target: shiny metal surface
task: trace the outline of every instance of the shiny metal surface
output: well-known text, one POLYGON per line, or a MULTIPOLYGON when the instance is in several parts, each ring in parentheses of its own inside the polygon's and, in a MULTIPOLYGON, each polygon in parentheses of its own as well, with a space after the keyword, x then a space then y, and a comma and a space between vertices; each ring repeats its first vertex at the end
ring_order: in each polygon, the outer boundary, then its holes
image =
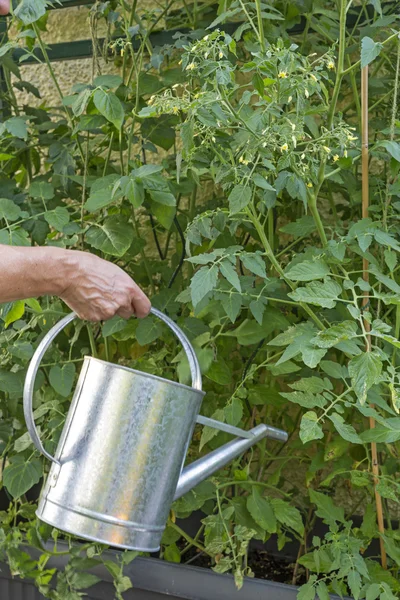
POLYGON ((272 437, 283 441, 287 441, 287 434, 280 430, 262 424, 255 427, 248 432, 252 434, 250 439, 236 439, 226 444, 201 458, 184 468, 180 477, 174 498, 176 500, 185 494, 191 489, 205 479, 223 467, 235 458, 260 441, 265 437, 272 437), (274 437, 275 435, 279 435, 279 437, 274 437))
POLYGON ((187 386, 122 366, 89 357, 85 359, 58 446, 55 458, 44 450, 33 420, 32 405, 35 378, 42 358, 53 339, 76 315, 71 313, 49 331, 37 348, 28 369, 24 390, 24 409, 28 430, 37 449, 53 462, 39 504, 37 514, 40 519, 62 530, 83 538, 117 547, 152 552, 158 550, 161 538, 172 502, 266 435, 285 441, 286 433, 262 424, 249 432, 198 415, 204 394, 201 390, 201 376, 196 354, 189 341, 175 323, 156 309, 151 312, 167 323, 178 337, 187 355, 192 375, 192 387, 187 386), (240 436, 214 452, 187 467, 180 476, 196 420, 240 436))

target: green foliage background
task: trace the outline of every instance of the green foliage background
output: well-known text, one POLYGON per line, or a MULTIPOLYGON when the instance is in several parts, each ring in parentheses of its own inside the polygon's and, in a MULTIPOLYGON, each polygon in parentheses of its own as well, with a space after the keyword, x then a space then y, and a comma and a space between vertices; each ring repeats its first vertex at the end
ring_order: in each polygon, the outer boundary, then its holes
MULTIPOLYGON (((263 421, 290 432, 286 446, 266 441, 173 505, 160 556, 179 563, 192 546, 209 555, 216 572, 233 571, 238 588, 252 571, 247 559, 250 539, 266 540, 276 533, 280 550, 293 538, 300 546, 293 581, 300 563, 307 570, 308 582, 299 589, 298 600, 327 599, 330 592, 369 600, 397 598, 399 593, 400 533, 390 524, 399 495, 398 459, 400 384, 398 347, 400 327, 399 280, 400 151, 397 107, 400 47, 393 8, 374 2, 250 2, 239 0, 210 4, 166 3, 139 16, 136 6, 114 1, 92 6, 92 22, 105 18, 111 36, 105 46, 120 67, 120 75, 101 75, 94 57, 94 78, 74 86, 69 96, 62 95, 41 37, 47 18, 45 0, 22 0, 13 13, 18 32, 0 48, 0 61, 6 72, 1 139, 0 244, 45 245, 88 250, 119 264, 150 294, 154 305, 176 320, 196 347, 206 386, 203 414, 247 428, 263 421), (17 105, 13 86, 41 94, 21 79, 13 52, 23 46, 22 61, 39 47, 60 95, 59 107, 17 105), (361 219, 360 68, 370 64, 370 219, 361 219), (161 26, 189 28, 163 47, 152 47, 151 32, 161 26), (204 514, 201 529, 193 539, 175 523, 200 508, 204 514), (373 539, 381 538, 390 561, 388 570, 364 554, 373 539), (382 497, 387 527, 383 537, 376 527, 375 491, 382 497), (348 486, 355 505, 334 504, 336 486, 348 486), (307 537, 318 516, 330 527, 324 539, 307 537), (381 468, 374 484, 370 443, 377 442, 381 468), (286 475, 288 470, 304 469, 302 486, 286 475), (356 529, 350 517, 364 505, 362 526, 356 529), (369 282, 363 278, 363 259, 369 262, 369 282), (225 21, 236 22, 229 36, 223 29, 225 21)), ((33 578, 46 598, 74 600, 98 580, 86 570, 103 560, 114 579, 116 599, 132 586, 123 569, 136 554, 124 553, 115 564, 102 556, 103 548, 70 540, 71 559, 64 573, 45 568, 61 534, 35 520, 32 489, 43 480, 49 467, 34 449, 25 428, 22 409, 22 387, 28 363, 40 338, 67 310, 57 299, 45 298, 2 305, 0 316, 0 450, 3 460, 2 485, 10 506, 0 513, 0 553, 17 576, 33 578), (26 552, 27 544, 41 551, 35 561, 26 552)), ((140 322, 115 319, 98 326, 71 325, 48 353, 39 375, 35 398, 35 417, 47 450, 54 453, 81 361, 89 353, 171 379, 189 383, 189 367, 175 340, 164 326, 150 317, 140 322)), ((226 434, 205 427, 196 431, 188 460, 225 442, 226 434)))

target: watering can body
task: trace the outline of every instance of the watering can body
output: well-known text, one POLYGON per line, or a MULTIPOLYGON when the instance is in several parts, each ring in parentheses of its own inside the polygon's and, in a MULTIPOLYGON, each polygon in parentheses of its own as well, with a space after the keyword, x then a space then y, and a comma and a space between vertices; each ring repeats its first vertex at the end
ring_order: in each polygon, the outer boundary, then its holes
POLYGON ((173 321, 152 308, 153 313, 163 319, 177 334, 188 357, 192 375, 192 387, 187 386, 145 373, 86 356, 55 456, 51 456, 43 447, 33 420, 32 399, 35 378, 42 358, 52 340, 76 315, 68 315, 45 336, 32 359, 27 375, 24 391, 24 408, 28 429, 36 447, 53 462, 40 499, 37 515, 43 521, 76 536, 116 547, 152 552, 157 552, 172 502, 262 438, 268 436, 285 441, 286 433, 261 424, 249 433, 198 415, 204 394, 201 389, 201 376, 195 353, 189 342, 173 321), (236 439, 183 469, 186 453, 196 421, 239 435, 236 439))

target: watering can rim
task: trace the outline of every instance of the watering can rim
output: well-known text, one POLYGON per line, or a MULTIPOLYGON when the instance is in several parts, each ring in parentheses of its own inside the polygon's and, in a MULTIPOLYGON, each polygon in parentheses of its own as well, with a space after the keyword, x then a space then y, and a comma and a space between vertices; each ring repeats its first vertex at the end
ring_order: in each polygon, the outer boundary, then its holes
POLYGON ((154 379, 161 382, 170 384, 187 390, 199 394, 204 397, 206 393, 205 391, 197 389, 191 386, 177 382, 173 380, 169 380, 165 378, 129 367, 97 358, 87 354, 84 358, 84 362, 95 361, 113 367, 130 372, 136 375, 148 378, 154 379))

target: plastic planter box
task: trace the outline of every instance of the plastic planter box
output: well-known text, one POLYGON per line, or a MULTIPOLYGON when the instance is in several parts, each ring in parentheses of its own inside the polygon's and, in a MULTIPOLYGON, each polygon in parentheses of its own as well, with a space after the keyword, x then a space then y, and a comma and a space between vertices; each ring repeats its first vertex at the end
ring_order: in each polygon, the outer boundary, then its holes
MULTIPOLYGON (((130 565, 125 568, 125 573, 131 578, 134 588, 124 593, 125 600, 237 600, 296 600, 298 587, 263 580, 246 578, 242 589, 238 591, 235 586, 233 576, 217 574, 208 569, 170 563, 158 559, 137 557, 130 565)), ((11 578, 8 568, 4 564, 0 564, 0 600, 42 600, 43 598, 32 583, 11 578)), ((88 590, 87 600, 111 600, 114 596, 114 589, 111 576, 104 567, 98 566, 91 571, 103 580, 88 590)), ((50 568, 63 569, 68 560, 66 556, 52 558, 46 565, 50 568)), ((110 550, 105 553, 111 558, 116 554, 110 550)), ((331 600, 339 600, 338 596, 331 596, 331 600)), ((63 550, 61 542, 58 549, 63 550)))

